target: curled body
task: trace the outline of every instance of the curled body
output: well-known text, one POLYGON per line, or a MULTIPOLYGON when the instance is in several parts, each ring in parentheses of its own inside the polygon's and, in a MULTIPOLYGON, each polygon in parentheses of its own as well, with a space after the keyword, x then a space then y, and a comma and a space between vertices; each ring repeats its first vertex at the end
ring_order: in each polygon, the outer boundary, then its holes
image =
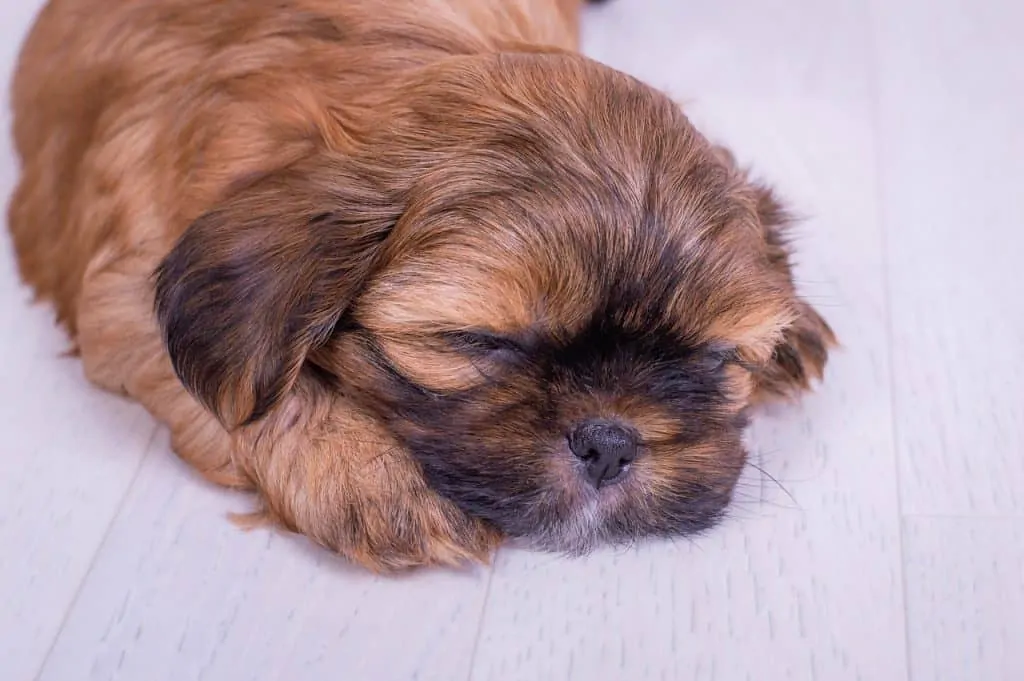
POLYGON ((503 537, 518 536, 543 549, 581 553, 601 544, 700 532, 721 518, 746 459, 741 436, 751 409, 764 400, 797 396, 821 375, 833 336, 826 323, 794 290, 785 235, 787 214, 769 188, 751 180, 727 151, 708 142, 664 94, 576 52, 579 0, 51 0, 39 17, 22 51, 13 89, 14 136, 23 171, 8 212, 21 275, 57 311, 93 383, 136 399, 171 430, 174 451, 213 482, 255 491, 262 506, 249 520, 277 523, 376 571, 486 558, 503 537))

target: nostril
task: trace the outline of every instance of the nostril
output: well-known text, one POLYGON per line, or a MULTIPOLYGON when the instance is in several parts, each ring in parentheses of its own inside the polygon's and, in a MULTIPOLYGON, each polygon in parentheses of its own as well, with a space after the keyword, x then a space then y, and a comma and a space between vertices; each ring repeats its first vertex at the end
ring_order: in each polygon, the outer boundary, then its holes
POLYGON ((637 453, 637 441, 632 432, 623 427, 613 423, 602 421, 587 421, 576 428, 569 438, 570 449, 585 464, 587 477, 598 487, 603 483, 619 477, 627 466, 635 460, 637 453))

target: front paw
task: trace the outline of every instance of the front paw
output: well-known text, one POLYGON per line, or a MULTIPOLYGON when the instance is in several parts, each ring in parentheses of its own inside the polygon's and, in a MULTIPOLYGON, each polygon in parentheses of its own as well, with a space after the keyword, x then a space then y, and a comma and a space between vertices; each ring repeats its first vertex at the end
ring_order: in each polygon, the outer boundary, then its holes
POLYGON ((503 538, 498 531, 478 520, 470 517, 417 480, 405 490, 395 487, 393 477, 385 489, 362 490, 331 534, 334 539, 328 546, 354 562, 373 571, 385 573, 427 566, 457 567, 469 563, 487 563, 503 538))
POLYGON ((378 424, 338 398, 327 400, 305 400, 293 397, 265 421, 243 431, 235 455, 258 490, 263 505, 261 512, 238 519, 245 525, 274 524, 309 537, 313 541, 372 571, 384 573, 431 565, 455 566, 475 562, 487 562, 503 537, 489 525, 467 515, 428 486, 417 464, 378 424), (322 408, 328 404, 326 418, 322 408))
POLYGON ((377 573, 393 573, 414 568, 435 566, 456 567, 474 563, 486 564, 504 538, 498 531, 482 522, 465 515, 451 504, 428 491, 401 498, 382 498, 367 494, 364 489, 350 497, 349 503, 322 508, 288 508, 262 494, 263 508, 257 512, 232 516, 233 522, 245 529, 267 526, 277 526, 289 531, 303 534, 316 543, 361 567, 377 573))

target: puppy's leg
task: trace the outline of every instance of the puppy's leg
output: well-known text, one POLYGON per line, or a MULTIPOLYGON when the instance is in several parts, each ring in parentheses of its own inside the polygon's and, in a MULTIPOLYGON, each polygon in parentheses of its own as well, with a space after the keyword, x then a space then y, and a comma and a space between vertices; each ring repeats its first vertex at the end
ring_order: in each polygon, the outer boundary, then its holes
POLYGON ((266 420, 243 429, 239 445, 248 452, 241 460, 251 478, 255 480, 265 506, 264 518, 306 535, 322 545, 369 569, 385 572, 425 565, 455 565, 470 561, 486 561, 501 539, 497 532, 465 514, 426 485, 419 467, 383 428, 335 393, 326 391, 311 381, 304 381, 266 420))

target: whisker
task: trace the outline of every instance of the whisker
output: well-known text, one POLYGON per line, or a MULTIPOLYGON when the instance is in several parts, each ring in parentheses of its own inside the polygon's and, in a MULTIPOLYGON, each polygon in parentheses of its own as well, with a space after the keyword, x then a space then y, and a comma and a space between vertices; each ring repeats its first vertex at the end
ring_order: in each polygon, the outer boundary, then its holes
POLYGON ((391 448, 397 448, 397 445, 393 442, 378 441, 347 438, 345 438, 345 442, 357 444, 365 444, 372 445, 383 446, 391 448))
MULTIPOLYGON (((760 495, 746 494, 742 493, 738 494, 734 492, 731 505, 731 510, 745 510, 753 508, 767 508, 790 511, 795 510, 800 510, 800 507, 772 501, 765 498, 762 491, 760 495)), ((755 514, 748 517, 758 517, 755 514)))
POLYGON ((384 464, 385 463, 384 459, 396 453, 400 453, 401 449, 395 446, 391 446, 371 458, 371 459, 363 463, 359 468, 357 472, 360 473, 364 472, 371 466, 379 463, 384 464))
POLYGON ((799 508, 801 506, 793 494, 774 476, 762 467, 748 460, 747 464, 762 474, 762 475, 773 483, 799 508))

